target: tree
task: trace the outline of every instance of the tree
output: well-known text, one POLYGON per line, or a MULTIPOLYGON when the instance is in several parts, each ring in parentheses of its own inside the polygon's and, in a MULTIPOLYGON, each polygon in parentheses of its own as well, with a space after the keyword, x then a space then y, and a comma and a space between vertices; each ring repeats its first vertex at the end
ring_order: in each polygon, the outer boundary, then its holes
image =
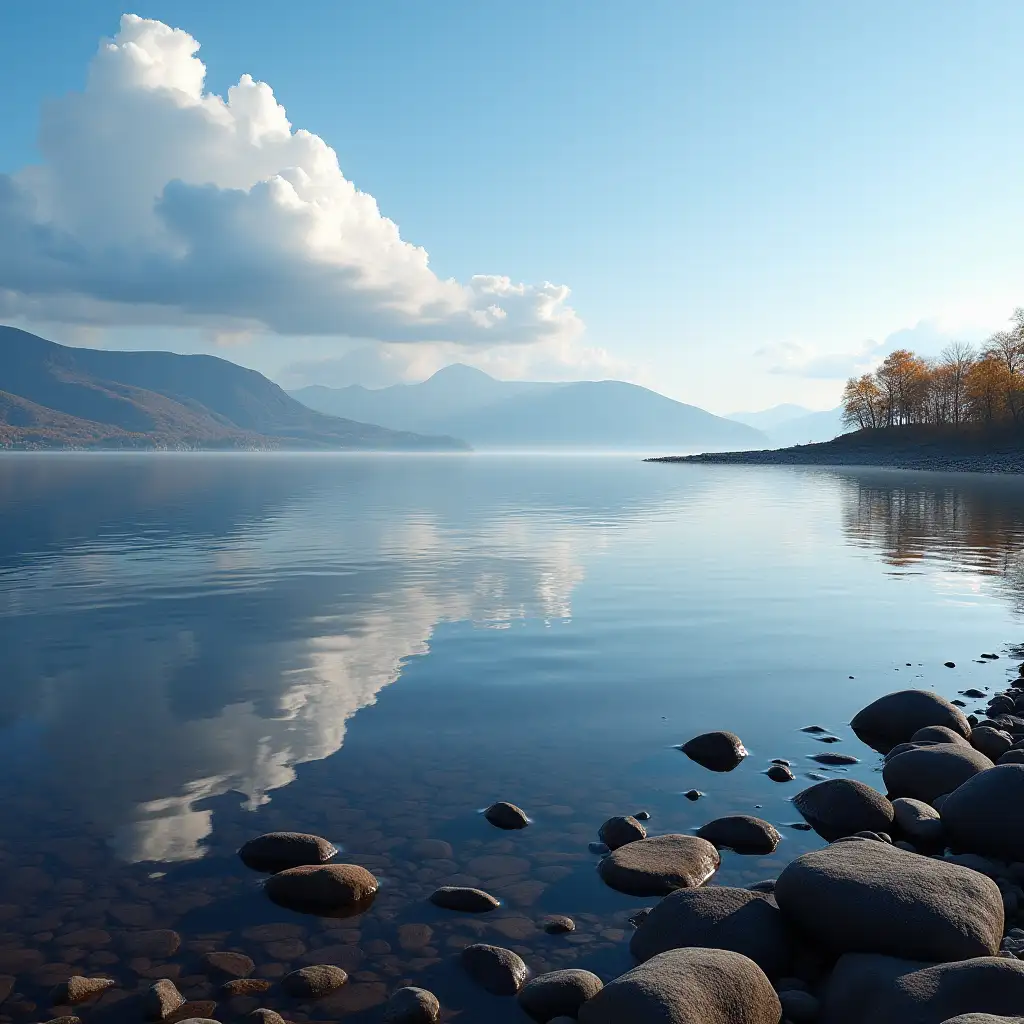
POLYGON ((977 358, 973 346, 963 342, 955 342, 946 346, 942 351, 938 368, 943 377, 943 383, 946 389, 948 398, 948 422, 958 425, 966 419, 966 385, 968 372, 977 358))
POLYGON ((973 364, 968 373, 966 385, 967 397, 972 418, 987 425, 991 425, 1001 418, 1005 410, 1005 399, 1008 388, 1008 372, 1005 364, 995 353, 987 352, 973 364))
POLYGON ((865 374, 858 378, 850 378, 845 385, 842 403, 843 411, 843 423, 847 426, 854 426, 863 429, 883 426, 884 412, 883 393, 871 374, 865 374))

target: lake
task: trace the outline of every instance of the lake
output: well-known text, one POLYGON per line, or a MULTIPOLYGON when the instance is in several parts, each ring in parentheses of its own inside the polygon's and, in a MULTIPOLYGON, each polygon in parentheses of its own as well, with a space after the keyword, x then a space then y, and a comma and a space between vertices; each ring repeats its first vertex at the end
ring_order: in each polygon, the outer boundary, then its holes
MULTIPOLYGON (((72 973, 109 974, 129 989, 171 976, 190 1000, 219 999, 216 1017, 225 1022, 264 1004, 293 1020, 378 1020, 385 994, 403 982, 431 987, 459 1020, 524 1021, 514 1002, 482 994, 452 961, 473 940, 515 948, 534 970, 586 966, 608 979, 628 968, 629 915, 651 902, 614 893, 599 880, 588 845, 607 816, 648 810, 650 833, 689 831, 724 813, 754 813, 776 824, 785 839, 772 857, 725 855, 715 882, 743 885, 774 876, 797 853, 821 844, 788 802, 811 778, 844 771, 880 787, 879 759, 853 737, 847 723, 859 708, 888 690, 922 685, 952 697, 969 686, 993 689, 1016 671, 1024 594, 1024 480, 1006 478, 869 471, 646 464, 623 457, 11 454, 0 457, 0 636, 3 652, 0 754, 0 975, 15 976, 0 1022, 47 1020, 49 988, 72 973), (322 834, 381 879, 381 892, 367 914, 342 920, 302 917, 273 906, 235 853, 247 838, 278 828, 322 834), (237 949, 255 959, 257 976, 272 979, 307 963, 335 962, 350 971, 350 984, 318 1005, 293 1003, 276 993, 224 999, 199 965, 202 952, 237 949), (675 748, 710 728, 738 732, 751 754, 733 773, 711 774, 675 748), (445 883, 479 884, 504 900, 501 910, 474 918, 434 909, 425 897, 445 883), (513 834, 490 827, 479 811, 498 798, 523 806, 533 824, 513 834), (550 913, 572 915, 578 927, 570 936, 547 936, 536 924, 550 913), (778 785, 763 774, 773 757, 791 760, 798 782, 778 785), (828 749, 861 757, 851 769, 825 768, 810 759, 828 749), (841 740, 829 747, 801 728, 821 724, 841 740), (175 953, 154 929, 176 929, 183 943, 175 953)), ((90 1019, 115 1014, 119 993, 109 993, 90 1019)))

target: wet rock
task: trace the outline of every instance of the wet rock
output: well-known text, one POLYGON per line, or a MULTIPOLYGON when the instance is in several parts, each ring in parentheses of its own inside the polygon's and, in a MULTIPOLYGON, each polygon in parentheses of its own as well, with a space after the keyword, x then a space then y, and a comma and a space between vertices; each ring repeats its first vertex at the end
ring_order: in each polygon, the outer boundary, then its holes
POLYGON ((17 979, 11 975, 0 975, 0 1005, 11 995, 17 979))
POLYGON ((590 842, 588 845, 588 851, 591 853, 602 856, 610 852, 609 848, 605 843, 597 842, 590 842))
POLYGON ((964 1013, 1018 1015, 1024 1004, 1024 962, 1000 957, 984 957, 957 962, 934 965, 881 956, 850 954, 840 958, 825 988, 820 1024, 941 1024, 964 1013))
POLYGON ((905 796, 931 803, 935 797, 952 791, 974 775, 993 766, 993 762, 983 754, 971 747, 958 744, 936 744, 907 751, 886 761, 882 775, 891 796, 905 796))
POLYGON ((258 1008, 246 1015, 246 1021, 250 1024, 287 1024, 282 1016, 275 1011, 265 1008, 258 1008))
POLYGON ((901 832, 916 843, 927 846, 940 844, 944 836, 944 827, 939 813, 927 803, 907 797, 900 797, 892 801, 895 823, 901 832))
POLYGON ((525 982, 528 974, 525 962, 514 952, 504 948, 486 944, 473 944, 463 949, 460 959, 465 970, 482 988, 494 995, 503 996, 516 995, 525 982))
POLYGON ((997 885, 983 875, 951 863, 907 853, 881 842, 844 842, 802 855, 784 869, 776 882, 775 899, 782 913, 803 935, 835 952, 867 952, 930 961, 956 960, 989 955, 998 950, 1004 923, 1002 899, 997 885))
POLYGON ((686 798, 692 802, 695 802, 703 797, 705 794, 699 790, 691 789, 683 794, 686 798))
POLYGON ((765 773, 772 781, 779 783, 783 783, 795 781, 795 776, 790 767, 780 764, 772 764, 765 773))
POLYGON ((398 944, 401 949, 407 951, 419 950, 429 945, 434 932, 430 926, 422 923, 405 923, 398 926, 398 944))
POLYGON ((858 737, 883 754, 899 743, 908 741, 919 730, 927 726, 944 726, 965 737, 970 735, 970 727, 962 711, 937 694, 922 690, 903 690, 881 697, 860 711, 850 723, 858 737))
POLYGON ((447 910, 458 910, 464 913, 485 913, 489 910, 493 910, 501 905, 500 901, 489 893, 485 893, 482 889, 471 889, 465 886, 442 886, 431 893, 430 902, 447 910))
POLYGON ((97 996, 116 985, 115 981, 108 978, 89 978, 81 976, 73 976, 56 986, 51 994, 51 1001, 54 1006, 77 1005, 97 996))
POLYGON ((255 963, 251 958, 241 953, 216 951, 204 954, 203 961, 207 968, 211 969, 214 973, 237 979, 246 978, 254 971, 255 963))
POLYGON ((712 844, 695 836, 672 834, 644 839, 631 843, 613 852, 599 863, 598 871, 603 880, 613 889, 635 896, 664 895, 677 889, 700 886, 715 873, 720 863, 719 853, 712 844))
POLYGON ((1013 746, 1014 740, 1009 733, 987 726, 980 726, 972 731, 970 742, 973 747, 991 760, 995 762, 1013 746))
POLYGON ((604 822, 599 831, 599 838, 610 850, 614 850, 629 843, 646 838, 646 830, 633 816, 618 816, 611 818, 604 822))
POLYGON ((996 1015, 984 1013, 967 1013, 959 1015, 944 1022, 944 1024, 1024 1024, 1024 1017, 996 1015))
POLYGON ((516 830, 526 828, 529 824, 529 819, 523 810, 514 804, 500 800, 488 807, 484 812, 484 816, 489 823, 501 829, 508 830, 516 830))
POLYGON ((300 925, 288 923, 275 923, 250 927, 243 930, 241 934, 244 939, 262 943, 304 938, 307 933, 307 929, 300 925))
POLYGON ((223 984, 221 991, 228 997, 241 997, 257 995, 268 991, 271 987, 271 982, 265 979, 257 978, 237 978, 223 984))
POLYGON ((391 996, 385 1008, 383 1019, 384 1024, 434 1024, 440 1019, 440 1005, 436 996, 428 990, 412 986, 399 989, 391 996))
POLYGON ((983 699, 987 696, 985 692, 977 688, 969 688, 963 691, 960 691, 962 695, 974 699, 983 699))
POLYGON ((338 853, 336 847, 325 839, 314 835, 290 832, 274 832, 259 836, 246 842, 239 851, 239 856, 248 867, 258 871, 273 872, 306 865, 317 865, 325 863, 338 853))
POLYGON ((603 986, 602 980, 588 970, 568 969, 543 974, 527 982, 518 993, 519 1005, 528 1016, 542 1024, 560 1016, 576 1017, 582 1004, 599 992, 603 986))
POLYGON ((820 1003, 818 999, 806 991, 798 989, 789 989, 778 992, 784 1018, 794 1024, 812 1024, 817 1020, 820 1010, 820 1003))
POLYGON ((542 923, 543 930, 548 934, 566 934, 575 931, 575 922, 569 917, 562 915, 554 915, 545 919, 542 923))
POLYGON ((864 830, 877 831, 888 831, 894 819, 893 807, 887 798, 862 782, 851 779, 831 779, 812 786, 796 795, 793 800, 794 805, 814 830, 829 842, 864 830))
POLYGON ((692 947, 730 950, 752 959, 770 978, 784 975, 791 967, 793 955, 792 941, 788 926, 779 910, 765 895, 745 889, 715 886, 675 891, 660 901, 637 928, 630 942, 630 951, 637 960, 646 961, 670 949, 692 947))
POLYGON ((720 772, 728 772, 738 766, 747 755, 747 751, 738 736, 728 731, 716 731, 699 735, 683 744, 680 748, 689 758, 711 771, 720 772))
POLYGON ((177 932, 169 929, 157 929, 125 934, 121 939, 121 946, 129 956, 138 957, 147 957, 153 959, 166 959, 174 955, 181 946, 181 937, 177 932))
POLYGON ((365 868, 349 864, 328 864, 315 866, 310 865, 291 868, 270 877, 264 886, 268 897, 277 904, 301 912, 327 914, 362 911, 370 904, 378 889, 377 879, 365 868))
POLYGON ((165 978, 157 981, 147 990, 143 998, 143 1012, 147 1020, 163 1021, 170 1017, 185 1003, 185 999, 171 980, 165 978))
POLYGON ((637 811, 633 816, 636 820, 640 821, 644 821, 649 820, 651 816, 649 812, 645 810, 637 811))
POLYGON ((45 1023, 47 1024, 81 1024, 81 1018, 73 1015, 66 1015, 65 1016, 55 1017, 45 1023))
POLYGON ((579 1012, 579 1024, 750 1024, 779 1024, 782 1004, 762 971, 748 958, 726 950, 685 948, 666 951, 607 984, 596 996, 584 1003, 579 1012))
POLYGON ((442 840, 430 839, 422 839, 411 843, 410 850, 414 856, 427 860, 450 860, 453 856, 453 850, 450 844, 442 840))
POLYGON ((809 756, 809 759, 826 766, 847 766, 859 763, 859 759, 853 755, 830 752, 824 752, 809 756))
POLYGON ((1024 764, 1024 748, 1012 749, 1003 754, 998 760, 997 764, 1024 764))
POLYGON ((1006 763, 975 775, 946 797, 942 806, 942 818, 952 844, 959 849, 994 856, 1011 861, 1024 861, 1024 816, 1019 809, 1024 808, 1024 765, 1006 763))
POLYGON ((346 971, 337 966, 320 964, 301 968, 285 976, 281 983, 282 989, 290 996, 302 999, 321 998, 341 988, 349 980, 346 971))
POLYGON ((712 843, 717 848, 728 848, 742 854, 769 854, 775 851, 781 839, 779 832, 769 823, 759 818, 746 815, 732 815, 716 819, 706 824, 696 831, 696 835, 712 843))
POLYGON ((746 887, 750 891, 758 893, 773 894, 774 892, 776 881, 775 879, 765 879, 757 882, 753 883, 746 887))
POLYGON ((910 738, 911 743, 929 742, 934 743, 957 743, 969 746, 970 741, 959 733, 945 726, 927 726, 916 731, 910 738))

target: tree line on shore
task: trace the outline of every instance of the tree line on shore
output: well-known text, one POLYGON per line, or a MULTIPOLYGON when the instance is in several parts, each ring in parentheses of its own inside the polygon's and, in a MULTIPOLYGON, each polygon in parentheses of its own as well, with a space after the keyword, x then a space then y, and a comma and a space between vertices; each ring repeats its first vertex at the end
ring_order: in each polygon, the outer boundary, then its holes
POLYGON ((842 402, 844 424, 858 428, 882 428, 914 424, 993 427, 999 425, 1024 426, 1024 306, 1014 311, 1011 329, 994 333, 980 349, 962 342, 950 343, 937 359, 924 358, 906 349, 898 349, 888 355, 876 371, 847 379, 842 402))

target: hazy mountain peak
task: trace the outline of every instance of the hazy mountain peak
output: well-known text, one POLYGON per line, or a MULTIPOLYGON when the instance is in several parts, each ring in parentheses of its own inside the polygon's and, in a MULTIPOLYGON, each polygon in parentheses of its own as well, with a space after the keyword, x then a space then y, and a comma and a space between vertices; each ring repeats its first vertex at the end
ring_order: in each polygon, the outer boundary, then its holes
POLYGON ((484 382, 495 382, 496 378, 479 369, 463 363, 453 363, 438 370, 423 383, 451 383, 468 384, 484 382))

